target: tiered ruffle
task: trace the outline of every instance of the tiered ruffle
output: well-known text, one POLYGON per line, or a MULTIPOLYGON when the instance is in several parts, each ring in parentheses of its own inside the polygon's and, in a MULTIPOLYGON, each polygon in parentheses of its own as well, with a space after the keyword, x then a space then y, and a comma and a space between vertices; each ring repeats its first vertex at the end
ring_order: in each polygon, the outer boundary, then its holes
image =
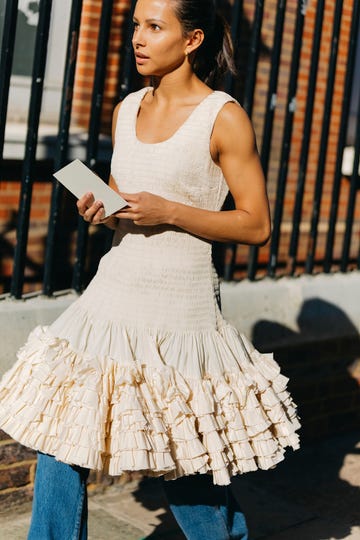
POLYGON ((99 327, 87 330, 89 341, 83 352, 67 340, 55 337, 46 327, 38 327, 32 332, 26 345, 19 351, 17 364, 3 377, 0 388, 0 426, 15 439, 29 447, 54 456, 61 461, 93 469, 104 469, 111 475, 119 475, 127 471, 141 471, 148 475, 164 475, 169 479, 196 473, 212 473, 215 484, 228 485, 231 476, 253 470, 271 468, 283 459, 286 446, 298 447, 298 437, 295 432, 299 427, 295 407, 286 389, 287 379, 280 374, 279 367, 270 354, 261 354, 232 327, 227 325, 218 331, 175 334, 144 332, 143 336, 133 329, 107 328, 106 334, 98 335, 99 327), (98 350, 102 353, 95 355, 85 351, 98 350), (95 340, 99 341, 97 349, 90 344, 95 340))

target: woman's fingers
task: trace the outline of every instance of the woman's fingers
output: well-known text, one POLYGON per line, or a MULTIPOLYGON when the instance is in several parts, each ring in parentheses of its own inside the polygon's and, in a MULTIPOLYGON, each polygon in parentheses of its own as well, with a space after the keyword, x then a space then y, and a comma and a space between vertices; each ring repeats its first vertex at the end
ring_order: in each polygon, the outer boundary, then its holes
POLYGON ((125 219, 133 220, 134 218, 134 212, 130 212, 125 210, 122 210, 115 214, 114 214, 116 218, 127 220, 125 219))
POLYGON ((128 203, 128 206, 117 213, 116 217, 123 220, 130 219, 137 225, 147 225, 151 226, 166 223, 170 215, 169 208, 169 201, 157 195, 147 192, 141 192, 132 194, 122 193, 121 194, 128 203))
POLYGON ((92 193, 85 193, 77 202, 77 206, 79 214, 81 215, 86 222, 97 224, 101 222, 104 218, 104 209, 102 201, 95 201, 92 193))
POLYGON ((77 206, 79 214, 82 216, 84 215, 88 208, 90 208, 93 203, 95 202, 94 197, 92 193, 85 193, 77 202, 77 206))
POLYGON ((100 223, 100 222, 104 217, 104 210, 103 203, 100 201, 96 201, 84 212, 83 216, 84 220, 90 223, 100 223))

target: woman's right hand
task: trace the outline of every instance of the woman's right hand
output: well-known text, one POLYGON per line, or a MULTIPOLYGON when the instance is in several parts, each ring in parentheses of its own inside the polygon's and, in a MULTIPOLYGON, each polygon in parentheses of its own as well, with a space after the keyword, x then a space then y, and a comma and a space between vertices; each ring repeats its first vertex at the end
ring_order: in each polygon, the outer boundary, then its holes
POLYGON ((85 221, 94 224, 100 224, 104 216, 104 209, 102 201, 95 201, 94 197, 92 193, 86 193, 77 201, 77 205, 78 211, 85 221))
POLYGON ((100 224, 105 224, 111 228, 115 228, 118 220, 115 216, 104 217, 104 207, 102 201, 95 201, 94 197, 92 193, 85 193, 77 202, 77 206, 79 214, 88 223, 97 225, 100 224))

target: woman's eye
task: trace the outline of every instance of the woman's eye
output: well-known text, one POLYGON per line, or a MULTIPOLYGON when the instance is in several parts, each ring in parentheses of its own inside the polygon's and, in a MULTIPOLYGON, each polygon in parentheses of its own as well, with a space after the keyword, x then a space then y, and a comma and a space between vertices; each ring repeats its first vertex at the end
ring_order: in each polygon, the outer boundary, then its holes
POLYGON ((134 31, 138 29, 139 25, 138 23, 134 22, 133 23, 133 29, 134 31))
POLYGON ((151 23, 151 28, 155 31, 156 31, 160 30, 160 26, 154 23, 152 25, 151 23))

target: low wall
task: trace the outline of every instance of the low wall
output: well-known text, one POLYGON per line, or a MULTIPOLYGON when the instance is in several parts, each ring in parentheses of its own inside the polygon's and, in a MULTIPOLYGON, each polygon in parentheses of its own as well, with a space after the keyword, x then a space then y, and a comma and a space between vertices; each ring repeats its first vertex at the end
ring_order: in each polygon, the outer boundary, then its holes
MULTIPOLYGON (((360 391, 358 383, 349 373, 360 356, 360 271, 348 274, 305 276, 294 278, 284 278, 276 281, 265 279, 259 282, 223 283, 221 287, 222 309, 225 318, 250 338, 258 349, 264 352, 273 351, 285 375, 290 378, 289 389, 298 405, 303 427, 302 438, 318 437, 348 429, 358 428, 360 418, 360 391)), ((68 293, 49 299, 40 296, 20 301, 9 299, 0 301, 0 374, 4 373, 15 361, 17 349, 24 343, 29 332, 38 324, 49 324, 78 297, 74 293, 68 293)), ((27 499, 31 496, 34 475, 35 457, 34 453, 22 447, 0 432, 0 503, 6 506, 27 499)))

